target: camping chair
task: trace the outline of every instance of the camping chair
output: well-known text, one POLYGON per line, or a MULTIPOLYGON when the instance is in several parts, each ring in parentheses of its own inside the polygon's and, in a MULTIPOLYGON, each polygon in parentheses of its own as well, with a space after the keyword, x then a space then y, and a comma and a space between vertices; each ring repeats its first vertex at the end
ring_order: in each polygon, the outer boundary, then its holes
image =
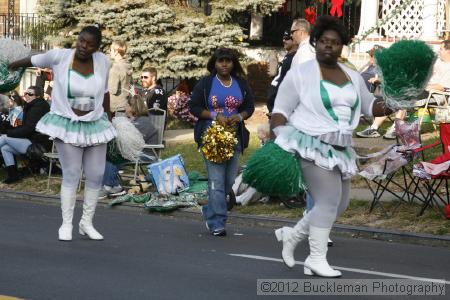
POLYGON ((418 120, 410 123, 397 119, 395 122, 395 128, 397 136, 397 143, 385 148, 382 151, 358 158, 360 162, 370 159, 377 158, 377 160, 364 167, 358 174, 363 177, 373 195, 369 211, 371 212, 378 204, 386 216, 388 214, 380 202, 381 197, 386 191, 394 196, 402 202, 412 202, 416 200, 423 202, 423 199, 418 196, 417 192, 421 193, 424 198, 425 195, 418 186, 418 181, 407 167, 416 157, 416 153, 409 151, 420 147, 419 123, 418 120), (397 193, 391 189, 391 185, 401 189, 401 193, 397 193), (401 181, 393 179, 398 172, 401 172, 401 181), (375 188, 371 187, 371 182, 375 184, 375 188), (413 187, 415 192, 410 192, 413 187))
MULTIPOLYGON (((445 122, 443 123, 450 122, 449 100, 450 92, 444 92, 436 90, 430 90, 426 99, 420 100, 415 103, 414 107, 422 107, 422 105, 427 112, 431 115, 431 109, 435 109, 435 121, 433 125, 436 130, 436 123, 445 122)), ((425 115, 422 114, 419 119, 419 124, 422 124, 423 119, 425 115)))
POLYGON ((147 165, 160 160, 160 156, 161 152, 165 147, 163 137, 164 139, 164 133, 166 117, 166 111, 158 108, 150 108, 149 111, 149 116, 151 120, 152 125, 157 129, 157 138, 155 144, 145 144, 141 155, 136 161, 123 164, 124 166, 129 165, 134 165, 134 171, 133 175, 127 174, 123 172, 120 175, 121 182, 125 178, 133 179, 136 184, 140 186, 139 179, 139 175, 147 173, 147 165))
MULTIPOLYGON (((47 188, 48 191, 50 187, 50 183, 51 179, 61 179, 61 176, 52 175, 53 168, 59 164, 59 155, 56 149, 56 148, 55 144, 53 139, 51 148, 51 152, 47 152, 43 155, 48 159, 49 163, 48 169, 47 188)), ((83 178, 83 169, 81 169, 82 176, 81 176, 78 188, 79 191, 81 189, 81 185, 83 178)), ((62 170, 61 166, 58 167, 62 170)))
POLYGON ((150 145, 146 144, 143 148, 147 150, 151 150, 158 161, 160 158, 160 154, 162 150, 165 147, 164 142, 164 134, 166 118, 166 111, 158 108, 150 108, 149 111, 149 116, 151 120, 152 125, 157 129, 157 143, 150 145))
POLYGON ((446 205, 450 204, 449 188, 450 170, 450 123, 440 123, 440 140, 436 142, 414 150, 415 153, 421 152, 427 149, 442 145, 443 150, 443 154, 438 156, 429 162, 421 162, 415 165, 413 170, 414 174, 427 189, 427 194, 424 202, 418 214, 418 217, 422 215, 427 207, 435 205, 438 208, 440 203, 446 205), (445 185, 445 197, 439 194, 440 189, 443 184, 445 185))

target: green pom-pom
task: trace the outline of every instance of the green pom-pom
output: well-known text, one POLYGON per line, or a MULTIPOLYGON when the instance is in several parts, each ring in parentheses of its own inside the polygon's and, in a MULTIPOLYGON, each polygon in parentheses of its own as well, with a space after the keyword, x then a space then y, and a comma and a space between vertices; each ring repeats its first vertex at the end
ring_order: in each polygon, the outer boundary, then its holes
POLYGON ((381 81, 381 89, 387 105, 393 108, 408 107, 412 106, 417 98, 424 90, 429 79, 436 56, 434 52, 425 42, 416 40, 404 40, 395 43, 388 48, 384 49, 380 49, 375 52, 376 63, 380 71, 381 81))
POLYGON ((7 61, 0 60, 0 93, 5 93, 13 90, 19 85, 24 69, 22 68, 17 69, 13 71, 9 70, 7 61))
POLYGON ((243 173, 243 182, 248 184, 263 194, 273 195, 288 196, 295 195, 305 190, 303 179, 299 163, 295 155, 285 151, 273 142, 269 142, 259 149, 251 156, 243 173))

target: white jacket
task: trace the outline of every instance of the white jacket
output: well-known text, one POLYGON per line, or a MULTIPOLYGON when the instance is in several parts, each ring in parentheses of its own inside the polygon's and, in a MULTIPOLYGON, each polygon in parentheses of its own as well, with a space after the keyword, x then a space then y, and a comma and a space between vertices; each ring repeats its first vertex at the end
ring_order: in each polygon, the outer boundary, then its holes
POLYGON ((372 117, 372 107, 375 97, 368 91, 363 79, 359 73, 349 68, 343 64, 339 63, 341 68, 350 78, 358 96, 358 102, 354 109, 353 115, 350 122, 337 122, 332 118, 323 104, 320 92, 320 81, 321 79, 319 65, 316 59, 297 65, 293 65, 280 85, 274 106, 273 113, 280 113, 287 119, 289 123, 300 131, 311 136, 318 136, 334 132, 344 135, 351 135, 353 131, 358 125, 361 112, 366 116, 372 117))
POLYGON ((52 102, 50 112, 70 119, 73 121, 94 121, 100 119, 104 113, 103 106, 104 94, 108 92, 108 78, 110 66, 109 60, 103 53, 97 52, 93 53, 94 75, 95 81, 98 87, 95 97, 95 105, 94 110, 83 116, 77 116, 73 111, 68 100, 68 77, 69 69, 76 49, 54 49, 45 53, 32 56, 31 61, 34 66, 41 68, 51 68, 53 72, 54 82, 52 92, 52 102))

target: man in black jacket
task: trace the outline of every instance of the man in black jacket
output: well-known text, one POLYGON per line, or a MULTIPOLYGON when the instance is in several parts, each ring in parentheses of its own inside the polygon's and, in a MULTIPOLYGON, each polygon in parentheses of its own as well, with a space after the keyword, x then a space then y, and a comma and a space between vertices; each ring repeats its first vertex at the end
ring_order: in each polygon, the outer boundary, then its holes
MULTIPOLYGON (((141 81, 143 89, 141 93, 143 97, 148 109, 157 108, 167 111, 167 100, 166 93, 162 87, 158 83, 157 75, 157 71, 154 67, 143 68, 141 75, 141 81)), ((153 114, 159 114, 158 112, 153 114)))
POLYGON ((295 55, 298 48, 298 44, 296 44, 291 35, 289 31, 285 31, 283 35, 283 46, 287 53, 279 65, 277 74, 272 81, 267 96, 267 108, 271 114, 274 104, 274 103, 278 89, 282 81, 289 70, 291 66, 293 58, 295 55))
POLYGON ((48 136, 38 133, 35 129, 38 122, 50 109, 49 105, 43 98, 43 92, 42 88, 35 86, 30 86, 24 94, 25 103, 23 111, 23 120, 22 125, 14 128, 8 129, 5 134, 0 136, 0 148, 8 175, 4 183, 9 184, 17 181, 21 179, 17 171, 17 167, 15 162, 14 155, 19 154, 25 154, 29 146, 34 143, 39 143, 45 145, 49 144, 48 136))

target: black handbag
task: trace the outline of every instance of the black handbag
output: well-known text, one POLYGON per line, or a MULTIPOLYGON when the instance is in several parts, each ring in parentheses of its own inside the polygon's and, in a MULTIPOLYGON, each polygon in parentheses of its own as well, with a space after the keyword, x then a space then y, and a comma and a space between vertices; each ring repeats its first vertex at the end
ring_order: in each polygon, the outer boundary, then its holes
POLYGON ((27 149, 26 154, 27 158, 31 160, 40 160, 44 158, 44 153, 48 152, 47 151, 47 150, 42 144, 38 143, 32 143, 27 149))

